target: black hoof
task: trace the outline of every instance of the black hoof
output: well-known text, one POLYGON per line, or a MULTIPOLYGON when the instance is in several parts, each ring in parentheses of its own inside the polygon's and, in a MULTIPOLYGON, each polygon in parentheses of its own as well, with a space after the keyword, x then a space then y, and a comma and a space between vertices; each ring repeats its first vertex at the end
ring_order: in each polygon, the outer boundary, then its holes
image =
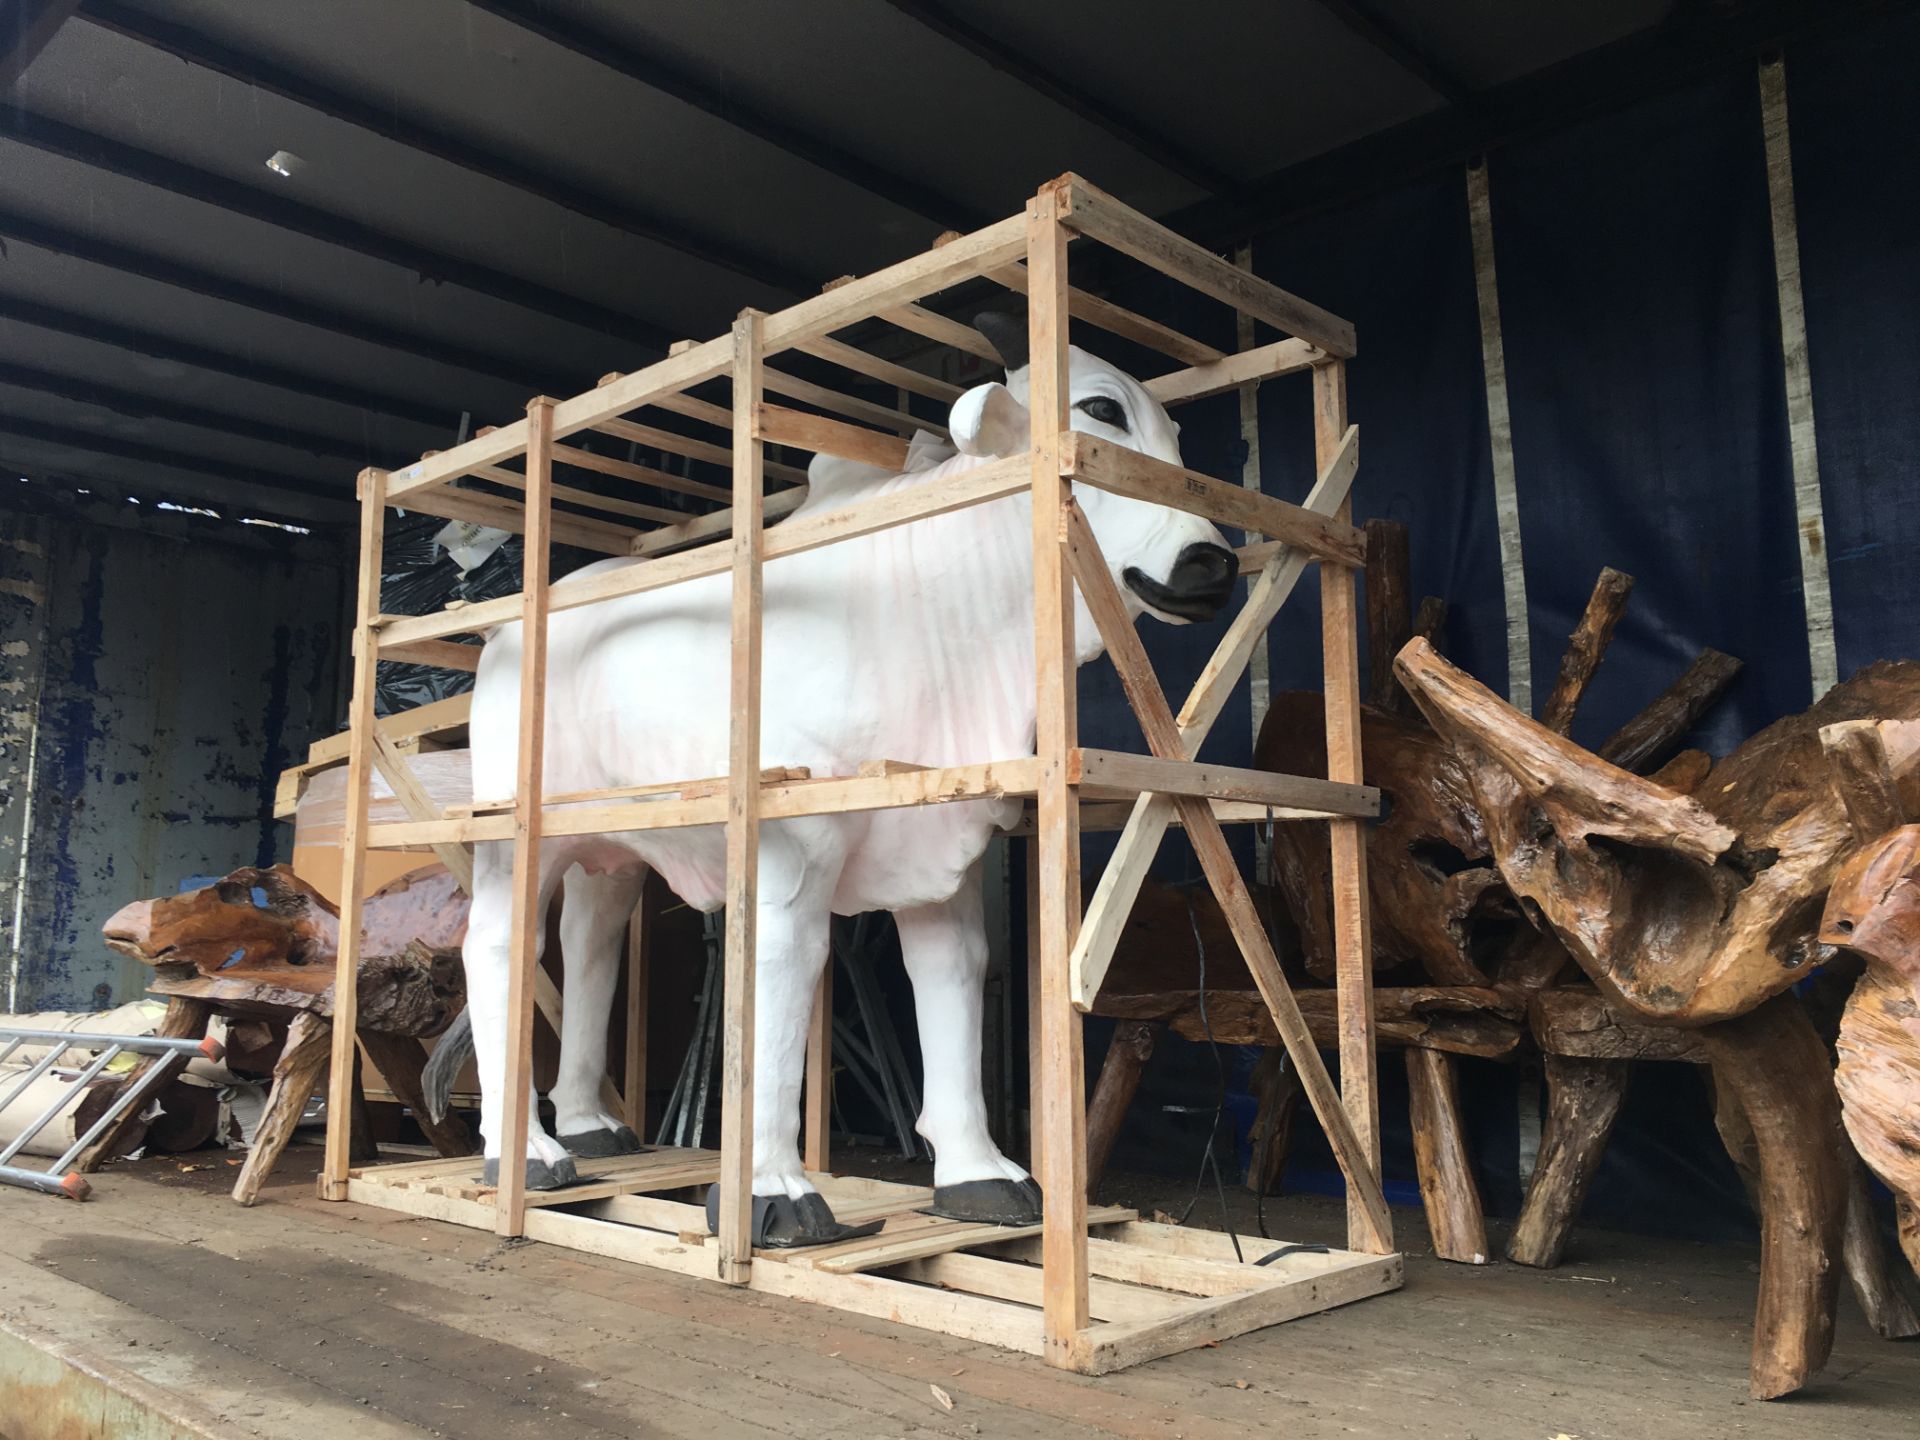
MULTIPOLYGON (((572 1162, 564 1159, 551 1166, 539 1159, 528 1159, 526 1163, 526 1188, 531 1191, 547 1191, 560 1189, 578 1183, 579 1178, 572 1162)), ((497 1187, 499 1180, 499 1162, 497 1158, 487 1158, 483 1167, 483 1184, 497 1187)))
POLYGON ((1030 1178, 1018 1181, 1001 1178, 970 1181, 934 1188, 934 1202, 927 1212, 946 1219, 1005 1225, 1026 1225, 1039 1223, 1042 1218, 1042 1194, 1036 1182, 1030 1178))
MULTIPOLYGON (((878 1233, 884 1222, 878 1220, 859 1226, 846 1226, 836 1220, 827 1202, 815 1191, 795 1199, 782 1195, 752 1197, 752 1243, 755 1248, 796 1248, 828 1244, 878 1233)), ((719 1212, 719 1185, 710 1186, 705 1204, 710 1232, 717 1233, 719 1212)))
POLYGON ((562 1134, 557 1137, 562 1146, 572 1155, 582 1158, 604 1158, 643 1152, 646 1148, 630 1128, 624 1125, 613 1129, 602 1128, 575 1134, 562 1134))

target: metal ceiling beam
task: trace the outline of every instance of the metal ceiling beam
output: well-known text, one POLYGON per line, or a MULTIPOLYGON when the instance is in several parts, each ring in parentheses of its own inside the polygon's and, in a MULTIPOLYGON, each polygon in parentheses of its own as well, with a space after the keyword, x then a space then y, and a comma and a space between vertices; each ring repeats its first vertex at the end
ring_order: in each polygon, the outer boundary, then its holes
POLYGON ((78 0, 0 0, 0 92, 6 91, 40 53, 74 10, 78 0))
POLYGON ((353 498, 352 476, 332 485, 264 473, 255 468, 197 455, 190 455, 139 442, 46 423, 14 415, 0 414, 0 433, 101 455, 237 481, 267 490, 350 504, 353 498))
POLYGON ((1165 135, 1154 132, 1118 108, 1050 72, 944 7, 926 0, 886 0, 891 7, 1052 102, 1097 127, 1166 170, 1211 195, 1231 195, 1240 191, 1240 183, 1165 135))
POLYGON ((158 359, 229 376, 312 398, 384 414, 444 432, 457 424, 458 409, 419 404, 376 391, 362 389, 243 356, 233 355, 115 322, 104 321, 18 297, 0 294, 0 318, 158 359))
POLYGON ((1472 103, 1474 89, 1428 52, 1410 40, 1390 22, 1360 0, 1317 0, 1319 6, 1365 43, 1455 107, 1472 103))
POLYGON ((361 223, 61 122, 14 107, 0 107, 0 137, 295 233, 413 271, 424 280, 452 283, 461 288, 662 352, 676 337, 667 328, 601 303, 406 241, 361 223))
POLYGON ((1832 0, 1815 7, 1798 0, 1754 0, 1724 19, 1704 4, 1682 3, 1665 23, 1524 77, 1478 92, 1471 108, 1452 108, 1412 120, 1270 174, 1233 201, 1202 201, 1160 219, 1171 228, 1215 249, 1224 249, 1256 235, 1446 167, 1461 164, 1496 147, 1616 109, 1731 68, 1750 69, 1758 54, 1811 34, 1837 29, 1870 17, 1914 9, 1915 0, 1832 0))
POLYGON ((83 0, 79 18, 96 26, 291 101, 629 234, 797 297, 818 293, 820 277, 805 276, 771 257, 746 252, 713 235, 701 233, 662 216, 647 214, 612 196, 568 184, 542 165, 528 164, 490 150, 433 123, 400 115, 387 103, 371 101, 323 83, 259 55, 243 53, 210 38, 198 29, 165 20, 113 0, 83 0))
POLYGON ((311 454, 316 457, 339 457, 361 467, 378 462, 367 447, 298 429, 145 395, 99 382, 59 374, 0 360, 0 384, 50 395, 79 404, 107 409, 130 417, 175 423, 311 454))
POLYGON ((848 183, 946 227, 973 230, 999 217, 984 215, 914 179, 894 173, 770 115, 751 108, 601 30, 520 0, 468 0, 469 4, 714 117, 848 183))
MULTIPOLYGON (((9 211, 0 210, 0 236, 98 265, 350 338, 368 344, 501 380, 529 394, 555 389, 528 379, 528 369, 509 360, 349 314, 142 251, 101 240, 9 211)), ((572 393, 565 385, 553 393, 572 393)))

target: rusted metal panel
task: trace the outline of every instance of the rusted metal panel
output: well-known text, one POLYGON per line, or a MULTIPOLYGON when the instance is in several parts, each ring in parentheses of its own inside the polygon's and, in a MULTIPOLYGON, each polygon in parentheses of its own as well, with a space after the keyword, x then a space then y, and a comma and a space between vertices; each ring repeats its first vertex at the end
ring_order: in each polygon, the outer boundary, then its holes
MULTIPOLYGON (((272 817, 275 777, 314 738, 337 728, 343 556, 334 538, 304 537, 149 511, 123 516, 70 508, 40 519, 42 645, 36 658, 31 637, 0 633, 0 644, 27 643, 40 677, 24 723, 32 774, 25 791, 24 851, 8 850, 0 863, 13 863, 17 892, 0 921, 0 956, 9 966, 10 1009, 99 1008, 134 996, 145 982, 144 967, 109 952, 99 940, 99 924, 130 899, 173 890, 183 878, 284 859, 292 838, 272 817)), ((20 720, 0 735, 0 778, 17 776, 20 720)), ((11 827, 18 796, 0 819, 11 827)))
POLYGON ((0 1322, 0 1411, 7 1440, 221 1440, 241 1433, 184 1399, 95 1355, 84 1354, 59 1340, 0 1322))

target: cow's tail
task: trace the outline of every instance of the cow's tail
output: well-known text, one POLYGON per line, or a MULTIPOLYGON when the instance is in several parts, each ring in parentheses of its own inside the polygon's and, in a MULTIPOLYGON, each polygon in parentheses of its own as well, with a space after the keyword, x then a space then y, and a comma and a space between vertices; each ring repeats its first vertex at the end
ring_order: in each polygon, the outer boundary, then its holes
POLYGON ((423 1071, 422 1084, 424 1103, 429 1117, 436 1122, 443 1121, 448 1113, 454 1081, 474 1051, 470 1010, 464 1008, 453 1023, 440 1037, 423 1071))

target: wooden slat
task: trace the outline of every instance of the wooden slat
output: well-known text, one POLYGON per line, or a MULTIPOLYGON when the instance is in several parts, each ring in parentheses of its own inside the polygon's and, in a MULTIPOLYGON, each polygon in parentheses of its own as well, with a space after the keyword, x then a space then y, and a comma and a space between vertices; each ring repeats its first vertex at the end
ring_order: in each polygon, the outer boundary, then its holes
MULTIPOLYGON (((1175 799, 1191 844, 1255 982, 1271 1013, 1284 1046, 1346 1179, 1352 1212, 1364 1217, 1366 1249, 1380 1254, 1390 1249, 1391 1225, 1380 1184, 1377 1159, 1370 1158, 1332 1083, 1219 826, 1203 800, 1182 796, 1175 799)), ((1067 554, 1082 597, 1096 623, 1142 732, 1156 755, 1170 760, 1185 757, 1185 742, 1091 528, 1076 505, 1066 510, 1067 554)))
POLYGON ((1236 800, 1328 815, 1374 817, 1380 813, 1380 793, 1372 787, 1253 769, 1078 747, 1069 754, 1069 779, 1087 794, 1114 791, 1140 793, 1153 792, 1236 800))
MULTIPOLYGON (((1170 796, 1141 796, 1106 866, 1085 915, 1075 953, 1072 973, 1074 1005, 1084 1011, 1091 1007, 1157 848, 1175 813, 1170 796)), ((1310 559, 1303 552, 1282 548, 1273 552, 1249 590, 1248 598, 1195 683, 1178 717, 1189 760, 1197 754, 1243 673, 1257 643, 1302 576, 1310 559)), ((1317 514, 1331 514, 1347 496, 1358 464, 1358 435, 1350 434, 1334 463, 1324 467, 1302 508, 1317 514)))
MULTIPOLYGON (((733 517, 731 507, 671 526, 664 526, 638 537, 631 548, 635 556, 662 555, 731 534, 733 517)), ((807 497, 809 487, 801 486, 768 496, 763 505, 763 519, 769 522, 786 516, 797 510, 807 497)))
MULTIPOLYGON (((710 500, 725 501, 731 494, 726 488, 690 479, 658 468, 603 456, 580 447, 556 446, 556 459, 559 463, 666 490, 710 500)), ((673 518, 682 518, 677 512, 673 518)))
POLYGON ((801 343, 797 348, 818 358, 887 385, 948 404, 958 399, 963 392, 960 387, 913 369, 869 354, 828 336, 801 343))
POLYGON ((1352 357, 1357 347, 1352 324, 1235 266, 1124 205, 1077 175, 1067 177, 1063 213, 1071 228, 1291 335, 1309 341, 1337 357, 1352 357))
MULTIPOLYGON (((969 1253, 950 1253, 906 1262, 890 1270, 893 1277, 918 1283, 937 1285, 991 1298, 1009 1300, 1038 1308, 1043 1298, 1043 1273, 1038 1267, 1008 1263, 969 1253)), ((1186 1311, 1185 1298, 1154 1289, 1097 1278, 1089 1278, 1089 1312, 1093 1321, 1122 1321, 1170 1319, 1186 1311)))
POLYGON ((381 660, 414 663, 470 673, 477 671, 482 647, 452 641, 423 640, 410 643, 382 647, 381 660))
MULTIPOLYGON (((1380 1175, 1381 1155, 1365 831, 1357 819, 1330 822, 1333 919, 1343 1101, 1373 1175, 1380 1175)), ((1343 783, 1362 783, 1357 572, 1324 565, 1321 574, 1322 649, 1329 780, 1343 783)), ((1333 463, 1353 429, 1348 422, 1345 364, 1336 360, 1313 371, 1315 454, 1321 467, 1333 463)), ((1391 1234, 1372 1216, 1359 1213, 1349 1191, 1349 1249, 1382 1253, 1391 1249, 1391 1234)), ((1342 522, 1351 519, 1350 499, 1335 513, 1342 522)))
POLYGON ((1019 258, 1027 248, 1025 215, 1016 215, 950 241, 883 270, 842 283, 827 292, 768 317, 764 338, 769 355, 798 345, 900 305, 911 302, 1019 258))
MULTIPOLYGON (((804 1167, 810 1171, 826 1171, 831 1163, 832 1038, 832 1004, 834 965, 829 955, 817 984, 807 1034, 804 1077, 802 1143, 804 1167)), ((853 1222, 836 1207, 836 1214, 844 1224, 853 1222)))
MULTIPOLYGON (((367 857, 368 815, 374 752, 376 651, 373 626, 379 610, 386 503, 387 472, 371 469, 360 473, 361 520, 353 684, 348 714, 349 751, 343 825, 340 917, 334 983, 334 1023, 330 1061, 330 1094, 350 1095, 356 1055, 357 985, 367 857)), ((322 1174, 317 1189, 321 1199, 336 1201, 348 1198, 351 1138, 350 1105, 329 1106, 322 1174)))
POLYGON ((1041 1328, 1033 1311, 1020 1305, 957 1291, 914 1285, 864 1274, 838 1275, 800 1266, 776 1263, 754 1266, 750 1284, 755 1292, 799 1299, 898 1324, 907 1324, 1035 1355, 1042 1353, 1041 1328))
MULTIPOLYGON (((509 498, 473 490, 438 489, 411 497, 404 508, 449 519, 461 520, 525 535, 524 506, 509 498)), ((613 522, 565 514, 552 517, 552 535, 561 543, 607 555, 628 554, 640 531, 613 522)), ((523 485, 525 477, 502 471, 523 485)))
POLYGON ((1001 358, 989 340, 976 328, 912 303, 875 312, 877 316, 901 328, 963 351, 998 365, 1001 358))
POLYGON ((1183 404, 1285 374, 1304 370, 1327 358, 1326 352, 1306 341, 1294 338, 1240 351, 1218 360, 1196 365, 1142 382, 1147 391, 1165 407, 1183 404))
MULTIPOLYGON (((939 1221, 892 1239, 884 1234, 854 1244, 852 1249, 819 1258, 810 1257, 801 1251, 794 1260, 831 1273, 846 1274, 879 1269, 992 1241, 1008 1241, 1042 1234, 1042 1224, 1010 1226, 949 1221, 939 1221)), ((1085 1222, 1090 1226, 1138 1219, 1137 1212, 1124 1207, 1108 1206, 1088 1210, 1085 1222)))
POLYGON ((896 472, 906 469, 908 444, 897 437, 832 419, 775 405, 760 404, 755 411, 755 433, 762 441, 787 445, 817 453, 835 455, 896 472))
POLYGON ((738 520, 732 544, 730 720, 726 836, 723 1064, 722 1069, 720 1199, 717 1226, 717 1276, 728 1284, 745 1284, 751 1272, 756 949, 760 804, 762 611, 765 535, 762 513, 762 450, 753 425, 762 405, 762 315, 745 309, 733 326, 733 510, 738 520))
POLYGON ((1071 486, 1064 478, 1062 437, 1069 424, 1066 230, 1061 223, 1058 188, 1043 188, 1028 209, 1032 535, 1035 591, 1039 853, 1041 1092, 1045 1355, 1056 1366, 1070 1363, 1072 1347, 1088 1320, 1086 1246, 1084 1061, 1080 1018, 1069 1002, 1068 963, 1080 912, 1079 800, 1066 772, 1069 753, 1077 744, 1075 605, 1061 526, 1062 512, 1071 507, 1071 486))
MULTIPOLYGON (((1171 356, 1189 365, 1208 364, 1225 358, 1225 352, 1162 324, 1079 289, 1069 289, 1067 307, 1072 318, 1171 356)), ((1020 294, 1028 294, 1029 280, 1025 266, 1012 264, 987 271, 988 277, 1020 294)))
POLYGON ((762 379, 765 391, 814 405, 829 412, 865 422, 908 437, 921 430, 944 437, 948 434, 946 428, 936 422, 922 420, 906 411, 888 408, 769 368, 762 379))
POLYGON ((1285 1281, 1223 1297, 1191 1301, 1176 1321, 1150 1320, 1111 1323, 1086 1332, 1077 1348, 1074 1368, 1086 1374, 1104 1374, 1160 1356, 1176 1353, 1397 1289, 1403 1282, 1403 1264, 1397 1256, 1352 1256, 1350 1264, 1327 1273, 1285 1281))
POLYGON ((546 914, 542 911, 540 862, 547 671, 547 625, 551 568, 549 534, 554 402, 539 396, 528 405, 526 537, 522 561, 521 634, 514 811, 511 817, 512 862, 504 1075, 502 1080, 499 1188, 496 1198, 495 1232, 510 1238, 524 1233, 526 1198, 524 1162, 532 1120, 530 1113, 534 1000, 533 973, 538 967, 546 914))
POLYGON ((621 1093, 626 1124, 638 1135, 647 1135, 647 1050, 650 986, 648 919, 644 880, 641 892, 630 915, 626 940, 627 984, 623 1078, 621 1093))
MULTIPOLYGON (((940 484, 905 488, 840 510, 785 523, 765 535, 765 556, 768 561, 846 539, 1017 494, 1027 486, 1027 457, 1015 455, 951 476, 940 484)), ((668 557, 585 579, 570 579, 556 588, 551 605, 556 612, 627 594, 639 593, 728 570, 727 552, 717 547, 668 557)), ((507 596, 428 616, 382 617, 382 639, 401 642, 481 631, 517 618, 517 596, 507 596)))
POLYGON ((1065 464, 1075 481, 1151 503, 1177 508, 1224 524, 1269 535, 1320 560, 1351 566, 1365 563, 1365 534, 1350 524, 1244 488, 1236 483, 1221 481, 1086 434, 1075 433, 1065 438, 1065 464))
MULTIPOLYGON (((770 819, 1034 794, 1039 764, 1032 756, 1014 759, 877 776, 831 777, 766 785, 760 803, 762 818, 770 819)), ((725 823, 724 797, 718 794, 690 800, 643 801, 616 805, 580 805, 547 809, 543 833, 554 837, 725 823)), ((383 848, 409 847, 453 840, 472 842, 510 838, 511 816, 481 815, 430 822, 390 822, 370 827, 369 839, 383 848)))
MULTIPOLYGON (((600 495, 592 491, 556 484, 549 489, 553 499, 600 510, 607 514, 642 519, 657 523, 674 523, 685 517, 683 512, 671 510, 661 506, 600 495)), ((502 467, 478 466, 469 478, 519 491, 525 491, 524 474, 502 467)), ((585 524, 610 524, 615 523, 557 510, 554 515, 555 522, 564 525, 575 521, 585 524)), ((510 497, 488 496, 511 505, 517 504, 510 497)), ((634 534, 629 528, 627 538, 629 547, 634 534)), ((486 493, 441 491, 442 495, 450 493, 486 493)))

